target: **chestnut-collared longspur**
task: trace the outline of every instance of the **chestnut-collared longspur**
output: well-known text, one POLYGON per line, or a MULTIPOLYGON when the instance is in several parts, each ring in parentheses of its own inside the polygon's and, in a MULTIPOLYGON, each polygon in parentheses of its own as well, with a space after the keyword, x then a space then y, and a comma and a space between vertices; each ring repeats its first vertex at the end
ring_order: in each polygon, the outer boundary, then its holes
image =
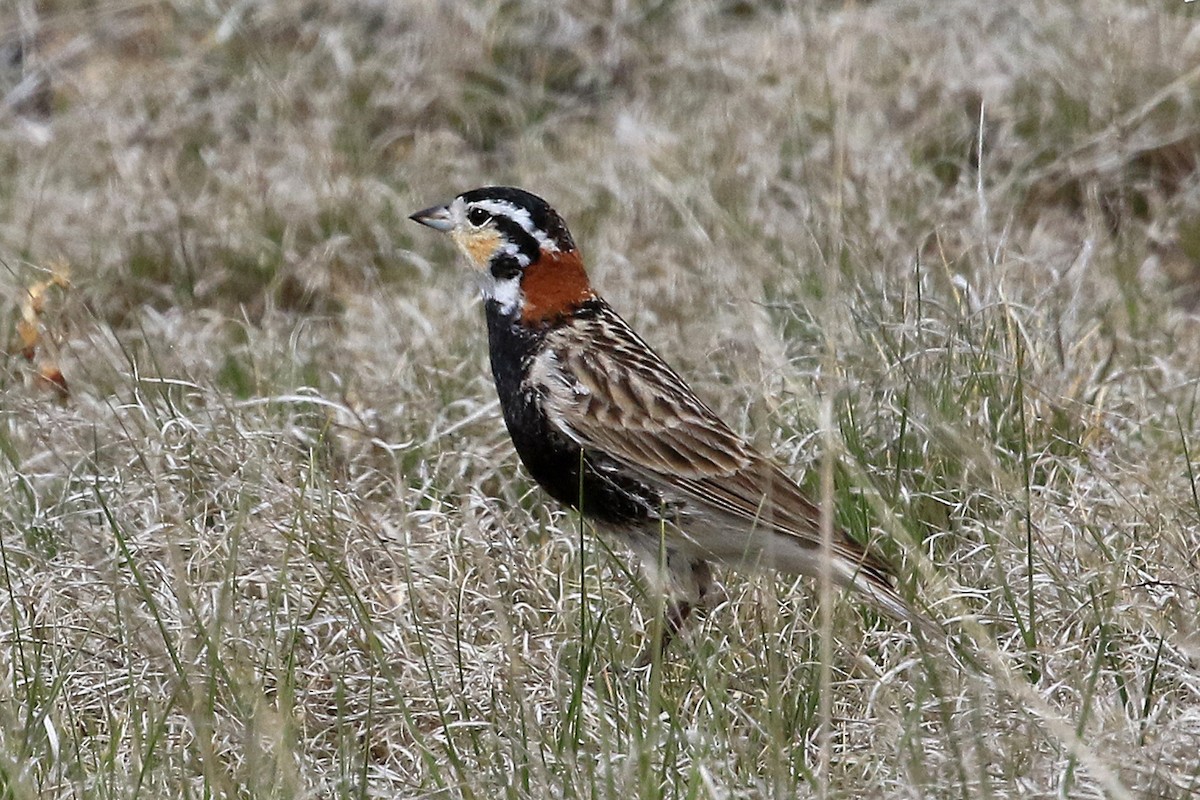
MULTIPOLYGON (((579 252, 562 218, 543 199, 515 187, 487 187, 465 192, 446 204, 418 211, 410 219, 448 234, 480 276, 487 323, 491 366, 506 426, 519 457, 530 474, 554 499, 576 509, 600 531, 615 534, 641 555, 650 576, 668 597, 663 647, 710 591, 710 561, 770 568, 817 578, 823 571, 818 508, 782 469, 733 432, 591 287, 579 252)), ((923 621, 891 586, 887 564, 835 529, 829 574, 836 585, 855 589, 892 617, 919 623, 923 621)))

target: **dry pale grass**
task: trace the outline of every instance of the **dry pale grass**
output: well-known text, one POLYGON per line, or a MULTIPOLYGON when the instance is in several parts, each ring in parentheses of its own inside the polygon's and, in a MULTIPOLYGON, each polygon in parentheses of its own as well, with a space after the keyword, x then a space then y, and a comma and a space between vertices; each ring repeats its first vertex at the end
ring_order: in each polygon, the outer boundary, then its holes
POLYGON ((735 2, 220 3, 9 0, 0 12, 0 320, 10 336, 0 411, 0 783, 4 797, 1010 797, 1187 797, 1200 790, 1200 502, 1195 480, 1200 273, 1200 29, 1191 3, 890 2, 807 7, 735 2), (649 631, 653 600, 642 596, 621 552, 609 554, 523 478, 497 416, 476 295, 444 244, 403 219, 412 210, 484 183, 516 183, 548 197, 570 220, 602 290, 736 425, 815 484, 822 440, 833 442, 839 519, 901 562, 929 607, 958 631, 951 649, 924 646, 845 599, 836 605, 828 682, 823 676, 812 587, 783 577, 722 573, 726 599, 653 675, 622 673, 649 631), (68 269, 71 287, 49 285, 35 311, 28 290, 68 269), (66 397, 44 378, 60 368, 66 397))

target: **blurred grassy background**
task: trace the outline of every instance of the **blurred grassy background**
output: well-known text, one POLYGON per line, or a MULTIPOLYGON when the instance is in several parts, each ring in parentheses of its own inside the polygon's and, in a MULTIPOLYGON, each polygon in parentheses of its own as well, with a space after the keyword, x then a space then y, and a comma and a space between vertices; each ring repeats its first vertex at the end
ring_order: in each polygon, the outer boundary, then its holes
POLYGON ((10 339, 0 376, 0 793, 5 797, 1007 797, 1187 797, 1200 790, 1200 501, 1194 481, 1200 336, 1200 25, 1185 0, 977 3, 591 2, 114 2, 7 0, 0 7, 0 287, 0 327, 10 339), (522 477, 496 409, 476 291, 444 242, 404 219, 412 211, 491 182, 519 185, 545 197, 566 216, 601 291, 738 428, 814 484, 819 403, 834 403, 840 520, 905 565, 938 616, 978 615, 966 644, 994 666, 986 676, 843 601, 836 608, 830 769, 820 771, 819 660, 811 586, 782 576, 720 575, 727 598, 652 677, 621 673, 644 641, 653 605, 629 578, 623 553, 606 554, 522 477))

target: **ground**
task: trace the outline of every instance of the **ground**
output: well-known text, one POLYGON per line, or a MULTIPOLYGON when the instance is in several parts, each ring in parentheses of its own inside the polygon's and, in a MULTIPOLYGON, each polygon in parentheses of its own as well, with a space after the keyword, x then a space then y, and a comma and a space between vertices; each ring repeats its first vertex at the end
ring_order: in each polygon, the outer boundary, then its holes
POLYGON ((1200 503, 1192 454, 1199 450, 1200 300, 1200 3, 915 1, 793 4, 703 0, 406 2, 7 0, 0 10, 0 322, 7 339, 0 388, 0 782, 7 798, 374 797, 1181 797, 1200 792, 1200 503), (827 627, 812 582, 722 569, 720 603, 649 673, 626 669, 653 631, 656 598, 645 596, 627 552, 607 548, 524 477, 504 433, 489 376, 478 291, 443 239, 405 219, 413 211, 493 182, 540 193, 566 216, 601 293, 731 422, 836 510, 838 522, 896 564, 906 592, 951 631, 948 642, 923 641, 847 596, 830 597, 827 627))

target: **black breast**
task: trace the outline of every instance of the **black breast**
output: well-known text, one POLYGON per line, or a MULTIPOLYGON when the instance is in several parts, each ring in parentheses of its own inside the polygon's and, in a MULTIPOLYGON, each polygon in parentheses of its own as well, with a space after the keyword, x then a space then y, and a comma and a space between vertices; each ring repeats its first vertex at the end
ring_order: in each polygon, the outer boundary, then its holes
POLYGON ((663 500, 655 489, 623 471, 602 453, 583 449, 553 427, 542 407, 541 399, 535 391, 524 385, 532 359, 546 332, 523 325, 513 316, 501 314, 498 304, 490 301, 486 303, 491 365, 506 426, 521 461, 532 476, 551 496, 597 522, 620 527, 658 519, 663 500))

